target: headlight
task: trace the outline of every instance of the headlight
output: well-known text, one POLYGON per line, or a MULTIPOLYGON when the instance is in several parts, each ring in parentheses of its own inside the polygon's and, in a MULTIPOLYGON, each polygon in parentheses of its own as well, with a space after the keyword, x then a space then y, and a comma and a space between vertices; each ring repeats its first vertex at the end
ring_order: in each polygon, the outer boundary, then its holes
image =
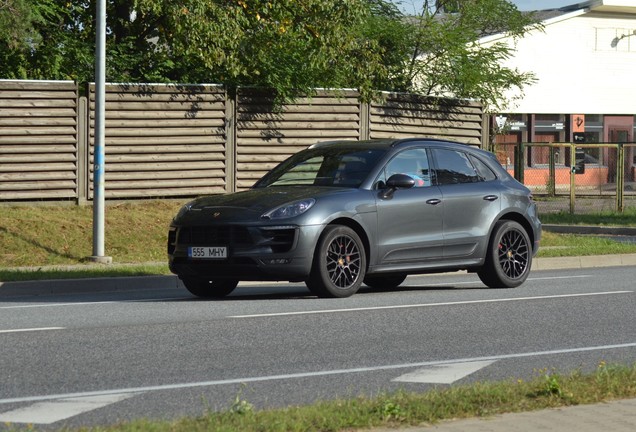
POLYGON ((174 220, 178 220, 179 219, 187 213, 192 207, 194 201, 192 201, 185 204, 185 205, 181 207, 174 219, 174 220))
POLYGON ((295 217, 300 215, 304 213, 311 208, 314 204, 316 200, 312 198, 307 199, 289 204, 284 205, 270 211, 262 215, 261 217, 267 219, 281 219, 295 217))

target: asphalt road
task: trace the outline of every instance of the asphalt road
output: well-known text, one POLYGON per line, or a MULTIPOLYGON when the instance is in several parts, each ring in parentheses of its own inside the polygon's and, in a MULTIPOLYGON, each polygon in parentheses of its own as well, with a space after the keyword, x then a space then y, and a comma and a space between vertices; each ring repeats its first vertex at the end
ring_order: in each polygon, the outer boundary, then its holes
POLYGON ((97 425, 138 418, 171 419, 229 407, 237 397, 259 408, 310 403, 316 400, 375 394, 400 388, 417 391, 477 381, 535 377, 545 369, 566 373, 575 369, 594 370, 600 362, 633 364, 636 358, 636 299, 633 267, 535 271, 521 288, 506 290, 486 289, 473 274, 410 277, 397 291, 364 290, 349 299, 318 299, 310 296, 303 284, 243 284, 223 302, 195 299, 179 286, 106 292, 0 298, 0 431, 8 423, 34 423, 38 430, 54 430, 64 426, 97 425))

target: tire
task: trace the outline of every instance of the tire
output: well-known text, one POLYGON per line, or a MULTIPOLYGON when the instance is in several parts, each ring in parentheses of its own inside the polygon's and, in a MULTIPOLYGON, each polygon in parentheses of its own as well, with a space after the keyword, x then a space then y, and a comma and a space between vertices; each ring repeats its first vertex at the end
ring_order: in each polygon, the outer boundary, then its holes
POLYGON ((221 298, 230 294, 238 285, 238 280, 221 280, 211 281, 206 279, 194 278, 184 278, 182 281, 187 290, 193 295, 204 298, 221 298))
POLYGON ((522 284, 528 277, 532 262, 532 252, 530 239, 524 228, 518 222, 502 220, 496 223, 490 240, 484 266, 477 272, 480 280, 490 288, 513 288, 522 284))
POLYGON ((306 283, 311 292, 319 297, 336 298, 349 297, 358 291, 363 281, 366 270, 366 253, 362 242, 358 235, 351 229, 345 226, 334 225, 326 227, 318 242, 314 256, 311 273, 306 283))
POLYGON ((407 276, 406 274, 401 274, 397 274, 379 275, 369 275, 364 278, 364 284, 372 288, 377 289, 392 289, 396 288, 403 283, 407 276))

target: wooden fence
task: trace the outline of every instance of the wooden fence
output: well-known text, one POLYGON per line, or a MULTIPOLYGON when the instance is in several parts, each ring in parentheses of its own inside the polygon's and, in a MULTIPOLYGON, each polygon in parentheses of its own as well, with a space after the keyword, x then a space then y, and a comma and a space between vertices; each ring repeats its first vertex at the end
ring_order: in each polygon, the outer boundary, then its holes
MULTIPOLYGON (((424 136, 450 139, 472 145, 485 146, 487 135, 482 108, 477 102, 434 99, 402 94, 383 94, 384 101, 367 104, 359 102, 357 91, 320 91, 314 97, 297 99, 294 103, 273 109, 271 94, 242 88, 231 98, 221 85, 110 84, 106 86, 105 121, 105 198, 110 199, 136 199, 170 197, 190 197, 204 194, 228 192, 248 188, 268 170, 292 154, 314 143, 326 140, 424 136)), ((70 82, 0 81, 0 203, 71 200, 83 204, 93 199, 94 125, 95 87, 91 84, 81 98, 76 83, 70 82)))
POLYGON ((79 154, 78 99, 77 86, 72 82, 38 81, 0 81, 0 201, 21 200, 78 199, 79 154))

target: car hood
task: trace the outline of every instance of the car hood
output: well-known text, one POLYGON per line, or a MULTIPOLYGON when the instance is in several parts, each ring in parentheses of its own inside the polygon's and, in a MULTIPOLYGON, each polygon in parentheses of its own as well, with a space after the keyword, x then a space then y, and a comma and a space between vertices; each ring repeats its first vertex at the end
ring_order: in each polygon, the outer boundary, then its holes
POLYGON ((244 191, 228 194, 200 197, 187 204, 189 211, 181 211, 176 221, 178 223, 200 222, 204 220, 218 222, 243 222, 253 220, 260 220, 261 215, 282 205, 306 198, 317 198, 327 193, 345 192, 353 189, 336 189, 332 187, 309 187, 292 186, 284 187, 256 188, 244 191))

